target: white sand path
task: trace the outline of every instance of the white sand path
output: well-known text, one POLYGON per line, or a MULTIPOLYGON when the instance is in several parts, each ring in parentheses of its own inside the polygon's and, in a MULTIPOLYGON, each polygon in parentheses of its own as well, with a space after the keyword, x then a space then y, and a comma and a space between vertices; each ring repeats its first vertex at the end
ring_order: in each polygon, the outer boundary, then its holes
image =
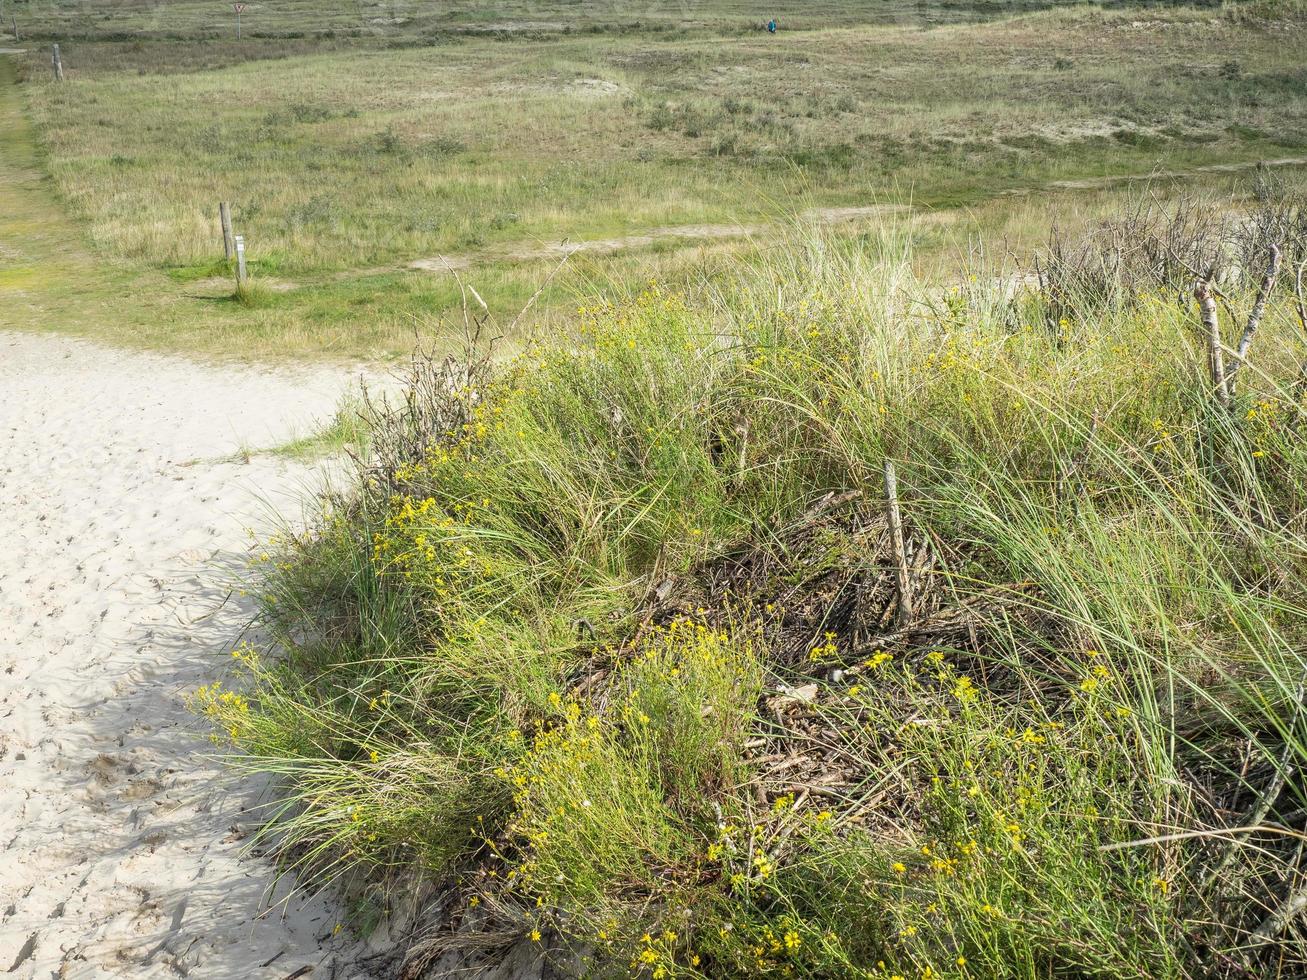
POLYGON ((181 704, 181 695, 224 674, 230 650, 252 611, 227 585, 244 564, 249 527, 266 523, 273 507, 292 516, 313 478, 311 469, 262 455, 247 463, 214 461, 239 449, 280 444, 330 413, 349 379, 348 372, 277 372, 198 365, 178 358, 118 351, 67 338, 0 333, 0 972, 17 977, 353 977, 345 931, 332 937, 339 913, 328 899, 296 896, 267 909, 275 874, 267 860, 245 852, 260 788, 225 776, 199 723, 181 704))

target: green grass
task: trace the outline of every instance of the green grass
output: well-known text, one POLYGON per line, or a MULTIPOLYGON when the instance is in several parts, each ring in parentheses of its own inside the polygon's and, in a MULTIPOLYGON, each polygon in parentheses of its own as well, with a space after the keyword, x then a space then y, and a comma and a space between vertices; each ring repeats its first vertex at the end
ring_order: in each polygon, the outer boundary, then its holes
POLYGON ((1255 158, 1276 153, 1276 138, 1299 144, 1307 109, 1292 40, 1175 13, 1164 23, 1171 39, 1165 61, 1155 58, 1156 31, 1133 31, 1125 18, 1083 11, 923 31, 897 27, 835 29, 771 38, 584 38, 502 43, 474 39, 432 48, 350 52, 246 62, 203 72, 144 74, 99 62, 104 45, 68 46, 66 60, 84 66, 71 85, 47 83, 42 62, 30 66, 32 106, 59 188, 105 252, 167 268, 211 261, 217 236, 216 200, 230 199, 254 260, 266 275, 300 276, 463 253, 511 254, 534 242, 594 239, 666 226, 756 221, 794 210, 792 200, 820 207, 911 199, 922 206, 967 203, 1052 181, 1255 158), (1222 52, 1247 66, 1237 79, 1192 66, 1210 54, 1219 31, 1222 52), (115 120, 136 119, 131 140, 115 120))
MULTIPOLYGON (((1288 296, 1275 296, 1232 412, 1212 399, 1190 309, 1156 280, 1049 327, 1040 296, 1002 292, 985 265, 949 285, 917 278, 904 240, 820 236, 739 267, 706 297, 661 288, 587 306, 572 329, 489 366, 427 365, 403 411, 370 420, 371 464, 310 530, 274 543, 255 577, 273 644, 241 653, 237 695, 210 687, 197 698, 241 766, 282 775, 285 793, 270 830, 308 872, 448 881, 442 924, 456 937, 503 936, 586 960, 597 976, 1210 976, 1301 972, 1306 952, 1297 925, 1255 950, 1248 935, 1300 880, 1294 830, 1211 837, 1249 817, 1279 769, 1304 757, 1299 693, 1307 631, 1302 510, 1307 471, 1296 382, 1304 352, 1288 296), (929 554, 906 631, 896 630, 893 562, 884 531, 881 470, 894 460, 913 555, 929 554), (812 509, 829 493, 855 495, 833 511, 812 509)), ((1296 828, 1305 796, 1295 776, 1271 804, 1268 818, 1296 828)))
POLYGON ((361 406, 351 399, 342 404, 333 417, 314 431, 289 441, 270 450, 273 454, 301 462, 310 462, 339 455, 349 450, 361 456, 366 454, 367 433, 361 406))
MULTIPOLYGON (((1206 7, 1108 11, 1095 7, 926 7, 911 16, 844 3, 777 12, 788 28, 774 37, 740 25, 745 9, 720 2, 639 17, 660 29, 633 30, 622 11, 593 5, 533 9, 541 21, 579 19, 574 29, 471 34, 473 8, 410 9, 375 37, 343 30, 357 6, 328 7, 314 23, 302 4, 257 11, 280 19, 270 35, 237 43, 209 37, 208 6, 123 3, 104 5, 32 5, 32 28, 61 39, 69 82, 53 84, 42 43, 21 64, 42 167, 90 253, 152 308, 141 315, 122 302, 99 303, 102 322, 79 328, 112 339, 207 352, 375 357, 402 353, 416 328, 430 337, 459 316, 462 293, 438 258, 448 255, 501 319, 520 309, 553 270, 540 245, 652 234, 654 243, 575 261, 536 301, 534 314, 554 319, 601 280, 626 288, 652 277, 689 284, 720 271, 722 254, 756 245, 710 239, 714 226, 747 226, 767 245, 801 209, 911 203, 927 240, 943 215, 998 214, 1056 183, 1294 156, 1307 136, 1298 21, 1285 17, 1272 32, 1237 9, 1216 18, 1206 7), (216 217, 218 199, 231 200, 256 281, 268 288, 258 304, 232 304, 216 217), (660 229, 700 227, 706 235, 659 239, 660 229)), ((849 225, 854 234, 877 222, 874 217, 849 225)))
MULTIPOLYGON (((869 5, 850 0, 779 0, 764 11, 745 0, 702 0, 634 6, 614 0, 578 4, 567 0, 513 0, 491 6, 474 2, 427 4, 411 0, 290 0, 275 4, 252 4, 242 18, 243 35, 247 40, 274 39, 286 44, 307 39, 317 44, 339 38, 393 44, 427 43, 452 34, 488 34, 500 37, 537 37, 577 32, 604 34, 634 33, 757 32, 769 17, 776 17, 785 30, 810 30, 833 25, 908 22, 919 25, 978 20, 1066 4, 1066 0, 1050 2, 1016 2, 996 0, 930 5, 902 2, 869 5)), ((235 14, 202 0, 108 0, 93 5, 75 0, 17 0, 11 8, 26 39, 205 40, 208 44, 235 39, 235 14)))
MULTIPOLYGON (((396 892, 442 882, 432 948, 522 943, 606 977, 1185 977, 1303 975, 1307 954, 1298 921, 1254 947, 1253 930, 1302 885, 1303 650, 1307 649, 1303 339, 1286 292, 1274 296, 1231 412, 1212 400, 1191 312, 1166 281, 1058 298, 1007 287, 1052 224, 1085 228, 1136 199, 1112 179, 1294 156, 1307 141, 1301 3, 1103 9, 1095 5, 780 3, 781 33, 763 35, 755 7, 727 0, 639 8, 607 3, 253 4, 238 44, 225 8, 193 1, 73 3, 14 3, 32 51, 0 60, 0 324, 216 356, 386 358, 423 343, 452 350, 468 316, 507 329, 489 362, 419 362, 410 399, 386 414, 347 405, 330 424, 275 451, 298 460, 351 450, 369 463, 311 521, 268 542, 250 575, 269 641, 238 650, 233 676, 193 694, 237 766, 279 777, 264 838, 313 881, 355 879, 383 906, 396 892), (896 464, 911 553, 921 566, 904 629, 882 501, 885 460, 896 464), (254 278, 238 291, 217 230, 217 201, 232 201, 254 278), (826 228, 797 212, 869 203, 905 208, 826 228), (558 261, 543 244, 630 237, 639 241, 558 261), (45 43, 60 41, 69 81, 50 81, 45 43)), ((1244 178, 1213 172, 1146 188, 1164 199, 1202 187, 1222 210, 1248 210, 1244 178)))

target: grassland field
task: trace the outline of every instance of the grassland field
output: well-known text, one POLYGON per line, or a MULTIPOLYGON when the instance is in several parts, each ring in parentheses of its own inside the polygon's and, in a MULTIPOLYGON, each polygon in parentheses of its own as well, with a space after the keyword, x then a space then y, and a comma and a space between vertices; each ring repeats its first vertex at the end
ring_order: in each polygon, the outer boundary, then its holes
MULTIPOLYGON (((1049 224, 1043 193, 1056 194, 1060 221, 1072 223, 1117 205, 1112 178, 1307 156, 1307 72, 1298 56, 1307 28, 1291 18, 1267 19, 1246 8, 816 3, 768 8, 784 27, 774 37, 758 29, 763 16, 746 4, 251 4, 240 43, 207 3, 9 3, 29 52, 18 62, 34 160, 87 250, 133 298, 125 304, 106 294, 95 323, 74 313, 57 319, 70 328, 151 345, 263 355, 385 356, 399 351, 463 303, 451 265, 502 319, 511 319, 552 273, 559 243, 612 242, 614 247, 576 255, 535 305, 534 316, 548 318, 594 287, 636 291, 650 277, 700 282, 768 247, 802 211, 875 205, 911 208, 842 224, 846 235, 890 219, 916 240, 920 262, 943 254, 945 268, 973 233, 1027 256, 1049 224), (231 200, 257 287, 235 303, 217 222, 217 201, 231 200), (59 39, 68 81, 52 82, 47 42, 59 39), (1078 191, 1049 185, 1100 182, 1078 191)), ((1195 180, 1226 196, 1247 182, 1217 173, 1195 180)), ((25 284, 17 296, 33 303, 31 278, 9 274, 25 284)))

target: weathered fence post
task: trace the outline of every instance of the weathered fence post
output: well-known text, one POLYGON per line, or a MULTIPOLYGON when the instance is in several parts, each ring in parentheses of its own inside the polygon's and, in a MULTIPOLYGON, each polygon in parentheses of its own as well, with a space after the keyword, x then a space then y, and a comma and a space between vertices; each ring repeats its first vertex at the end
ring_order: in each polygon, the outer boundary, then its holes
POLYGON ((21 40, 15 14, 11 14, 11 22, 14 39, 16 43, 21 40))
POLYGON ((237 282, 238 288, 247 281, 247 274, 245 254, 245 244, 243 235, 236 235, 234 238, 235 249, 237 262, 237 282))
POLYGON ((220 220, 223 238, 225 260, 231 261, 235 256, 235 250, 231 212, 229 203, 224 201, 219 203, 220 220))
POLYGON ((64 73, 58 43, 54 43, 52 50, 52 68, 55 79, 61 82, 64 80, 64 73))

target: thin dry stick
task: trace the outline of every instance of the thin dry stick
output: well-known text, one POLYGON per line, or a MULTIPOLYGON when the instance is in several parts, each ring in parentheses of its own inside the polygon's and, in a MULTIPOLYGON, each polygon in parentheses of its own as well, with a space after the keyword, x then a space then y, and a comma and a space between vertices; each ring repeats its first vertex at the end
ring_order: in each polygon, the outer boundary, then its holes
POLYGON ((1264 920, 1253 933, 1251 937, 1251 945, 1254 947, 1262 945, 1274 938, 1307 906, 1307 886, 1303 886, 1291 892, 1282 906, 1264 920))
POLYGON ((1208 830, 1193 830, 1101 845, 1096 848, 1100 852, 1109 852, 1131 848, 1198 838, 1232 838, 1236 835, 1257 833, 1276 834, 1301 840, 1307 838, 1304 833, 1272 823, 1228 828, 1215 828, 1208 830))
MULTIPOLYGON (((1283 904, 1263 921, 1250 937, 1252 947, 1260 946, 1273 939, 1307 906, 1307 885, 1290 891, 1283 904)), ((1274 795, 1278 796, 1286 780, 1292 777, 1295 768, 1287 764, 1291 743, 1286 741, 1285 753, 1272 784, 1274 795)), ((1304 685, 1300 684, 1297 689, 1294 724, 1303 708, 1304 685)), ((1260 800, 1257 808, 1258 820, 1262 819, 1269 810, 1269 804, 1263 806, 1260 800)), ((1270 798, 1272 790, 1268 789, 1266 796, 1270 798)))
POLYGON ((470 336, 472 332, 470 321, 467 297, 467 290, 456 270, 442 254, 441 258, 442 262, 453 277, 460 291, 462 310, 462 315, 464 323, 465 336, 470 336))
POLYGON ((1100 424, 1100 414, 1099 409, 1095 408, 1091 417, 1091 422, 1085 439, 1078 453, 1073 456, 1067 469, 1058 479, 1058 496, 1064 495, 1068 486, 1072 486, 1074 492, 1078 494, 1084 493, 1085 489, 1083 481, 1079 481, 1073 485, 1072 480, 1076 478, 1083 467, 1087 464, 1091 449, 1100 424))
POLYGON ((1207 279, 1199 279, 1193 293, 1199 305, 1202 322, 1205 329, 1208 346, 1209 367, 1218 400, 1223 407, 1230 407, 1231 400, 1226 378, 1222 348, 1219 319, 1215 300, 1207 279))
POLYGON ((1303 282, 1304 272, 1307 267, 1307 258, 1298 264, 1295 280, 1295 289, 1296 311, 1300 326, 1303 332, 1307 335, 1307 304, 1304 300, 1303 282))
POLYGON ((509 325, 506 332, 511 334, 518 323, 533 306, 536 301, 550 284, 570 258, 573 253, 568 252, 537 289, 509 325))
POLYGON ((1266 303, 1279 275, 1281 264, 1281 251, 1278 245, 1272 244, 1270 248, 1270 261, 1238 345, 1228 377, 1229 390, 1233 394, 1237 372, 1244 363, 1249 349, 1265 312, 1266 303))
POLYGON ((911 585, 903 534, 897 487, 896 471, 892 460, 886 459, 883 465, 883 470, 889 527, 895 564, 899 602, 896 621, 901 628, 911 620, 912 612, 911 585))
MULTIPOLYGON (((1304 299, 1304 292, 1303 285, 1304 271, 1307 267, 1307 258, 1298 264, 1295 280, 1295 298, 1296 310, 1301 330, 1307 336, 1307 303, 1304 299)), ((1294 387, 1295 404, 1301 404, 1304 395, 1307 391, 1307 360, 1304 361, 1300 368, 1299 376, 1294 387)))
MULTIPOLYGON (((1307 692, 1307 688, 1301 682, 1295 691, 1294 707, 1281 756, 1270 781, 1258 796, 1247 816, 1241 823, 1245 825, 1260 825, 1278 799, 1288 779, 1292 777, 1297 768, 1291 761, 1296 748, 1292 735, 1297 728, 1307 692)), ((1221 861, 1208 872, 1203 883, 1204 887, 1216 882, 1233 861, 1238 850, 1237 841, 1232 840, 1221 861)))

